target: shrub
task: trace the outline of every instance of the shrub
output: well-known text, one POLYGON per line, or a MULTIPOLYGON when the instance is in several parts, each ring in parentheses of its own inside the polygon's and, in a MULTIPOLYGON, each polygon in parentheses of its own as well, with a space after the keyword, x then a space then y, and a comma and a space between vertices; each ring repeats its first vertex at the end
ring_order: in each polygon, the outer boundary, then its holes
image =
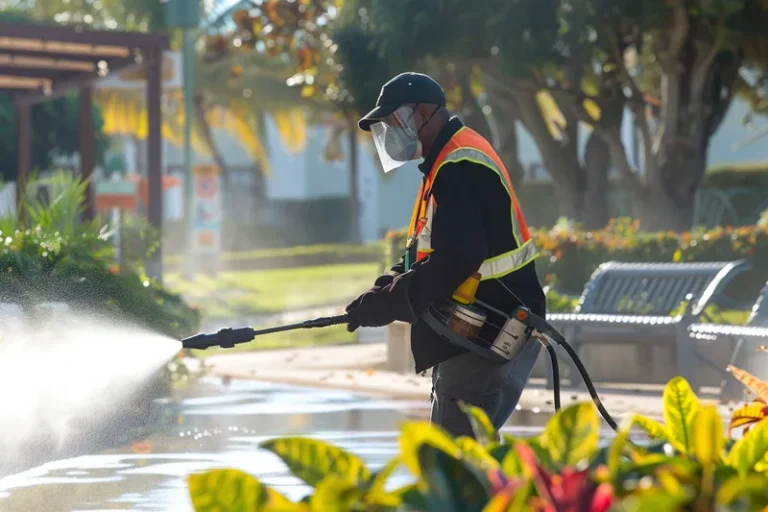
MULTIPOLYGON (((592 402, 572 404, 552 416, 539 436, 524 438, 497 435, 484 413, 479 408, 463 405, 473 424, 476 438, 454 437, 428 422, 408 422, 402 428, 399 443, 399 454, 380 470, 373 473, 358 456, 320 440, 297 437, 274 438, 261 443, 261 447, 279 456, 294 475, 313 488, 314 492, 297 504, 245 473, 230 468, 189 476, 189 491, 196 510, 303 511, 469 511, 486 512, 516 510, 592 512, 615 510, 756 510, 768 506, 768 425, 765 402, 759 400, 734 412, 727 436, 716 405, 701 403, 684 378, 676 377, 667 384, 663 394, 663 424, 642 415, 628 415, 611 442, 600 444, 600 421, 592 402), (386 489, 388 477, 402 464, 417 481, 395 490, 386 489), (637 443, 629 439, 631 428, 643 430, 651 442, 637 443), (750 426, 740 439, 729 438, 732 429, 750 426)), ((744 372, 734 369, 741 380, 755 379, 744 372)))
POLYGON ((17 303, 31 313, 35 302, 64 302, 75 308, 98 314, 112 315, 177 338, 195 331, 199 322, 199 313, 185 304, 179 295, 170 293, 145 275, 141 258, 136 255, 124 269, 117 268, 110 238, 111 232, 100 218, 88 223, 79 223, 78 219, 85 191, 83 182, 61 173, 56 179, 60 185, 48 204, 27 198, 26 205, 33 226, 22 231, 15 215, 0 220, 0 301, 17 303))

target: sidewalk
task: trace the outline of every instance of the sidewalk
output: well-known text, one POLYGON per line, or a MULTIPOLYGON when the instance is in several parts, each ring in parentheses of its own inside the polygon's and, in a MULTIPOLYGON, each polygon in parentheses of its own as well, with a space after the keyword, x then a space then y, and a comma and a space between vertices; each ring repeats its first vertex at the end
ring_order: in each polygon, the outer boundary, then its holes
MULTIPOLYGON (((393 399, 428 401, 431 389, 431 379, 414 374, 406 375, 386 371, 386 343, 367 343, 366 344, 308 348, 216 355, 205 359, 212 376, 235 379, 246 379, 291 385, 340 389, 393 399)), ((597 387, 600 397, 609 413, 619 422, 624 414, 634 412, 662 420, 662 385, 604 384, 597 387)), ((519 408, 537 414, 554 412, 553 391, 545 389, 543 379, 532 379, 520 399, 519 408)), ((561 393, 563 406, 576 401, 593 401, 584 388, 577 390, 564 389, 561 393)), ((701 400, 716 403, 715 391, 704 388, 699 394, 701 400)), ((719 405, 722 418, 728 418, 734 406, 719 405)), ((198 360, 189 360, 193 366, 198 360)))

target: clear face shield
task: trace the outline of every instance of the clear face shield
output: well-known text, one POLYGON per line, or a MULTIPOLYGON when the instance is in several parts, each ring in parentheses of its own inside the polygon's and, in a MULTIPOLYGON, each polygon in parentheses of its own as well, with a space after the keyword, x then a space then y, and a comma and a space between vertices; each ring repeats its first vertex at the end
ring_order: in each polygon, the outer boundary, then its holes
POLYGON ((422 149, 418 136, 418 130, 416 126, 415 111, 413 107, 403 106, 381 121, 371 125, 372 138, 385 174, 403 165, 409 161, 420 158, 422 149))

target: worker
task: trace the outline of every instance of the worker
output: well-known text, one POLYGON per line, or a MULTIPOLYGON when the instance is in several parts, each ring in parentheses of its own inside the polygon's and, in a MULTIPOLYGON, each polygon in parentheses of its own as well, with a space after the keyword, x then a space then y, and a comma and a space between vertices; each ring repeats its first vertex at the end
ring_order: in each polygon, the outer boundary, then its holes
POLYGON ((482 408, 498 431, 514 411, 540 351, 540 343, 528 343, 517 357, 504 364, 493 363, 474 352, 445 341, 420 318, 425 310, 439 298, 448 298, 469 277, 478 272, 482 275, 476 298, 509 314, 522 304, 538 315, 545 316, 545 297, 537 276, 534 261, 537 254, 506 168, 488 141, 446 110, 446 96, 441 86, 427 75, 409 72, 398 75, 384 85, 374 108, 358 122, 359 128, 371 133, 384 172, 388 173, 410 161, 424 159, 418 166, 423 176, 410 223, 404 257, 388 273, 376 279, 374 286, 347 306, 349 332, 361 327, 385 326, 397 320, 411 324, 411 346, 417 374, 432 368, 431 421, 455 436, 474 436, 469 419, 459 406, 462 402, 482 408))

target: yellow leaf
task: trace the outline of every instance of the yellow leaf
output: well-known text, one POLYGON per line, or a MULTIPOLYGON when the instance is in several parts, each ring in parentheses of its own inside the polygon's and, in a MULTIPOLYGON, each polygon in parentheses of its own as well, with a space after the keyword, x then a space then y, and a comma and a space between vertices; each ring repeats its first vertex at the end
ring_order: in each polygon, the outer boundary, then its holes
POLYGON ((693 454, 702 465, 711 465, 718 461, 722 455, 725 444, 722 421, 715 405, 708 404, 700 408, 696 414, 695 419, 695 427, 692 432, 693 436, 693 454))
POLYGON ((590 117, 594 122, 598 122, 601 117, 601 110, 597 103, 590 99, 585 99, 582 104, 585 110, 590 117))
POLYGON ((266 503, 267 497, 265 487, 255 478, 239 470, 231 469, 221 469, 188 476, 188 488, 195 512, 211 512, 221 510, 225 510, 234 512, 259 510, 266 503))
POLYGON ((728 365, 728 369, 732 374, 738 380, 759 398, 768 402, 768 383, 759 379, 748 372, 731 365, 728 365))
POLYGON ((418 450, 424 444, 428 444, 440 450, 457 459, 461 457, 461 451, 449 434, 438 426, 423 421, 421 422, 408 422, 403 425, 399 441, 401 458, 406 467, 417 477, 421 478, 422 474, 418 460, 418 450))
POLYGON ((666 386, 663 395, 663 413, 667 430, 670 436, 670 441, 677 450, 687 454, 691 453, 693 445, 692 435, 694 420, 700 406, 699 401, 687 381, 682 377, 674 377, 666 386))
POLYGON ((459 406, 464 413, 468 416, 476 437, 482 444, 487 444, 494 440, 496 436, 496 430, 484 410, 476 406, 464 402, 460 402, 459 406))
POLYGON ((301 97, 306 98, 311 98, 315 93, 315 89, 314 85, 306 85, 302 87, 301 92, 301 97))
POLYGON ((743 478, 739 476, 733 476, 721 484, 716 497, 717 503, 724 505, 731 504, 734 500, 742 499, 749 494, 758 495, 763 494, 768 485, 768 480, 765 475, 753 473, 743 478))
POLYGON ((598 449, 600 422, 592 403, 579 403, 567 407, 557 412, 548 422, 542 435, 542 445, 549 453, 550 457, 553 462, 565 465, 576 465, 580 462, 590 458, 598 449))
POLYGON ((499 466, 499 462, 488 453, 483 446, 478 443, 475 439, 469 437, 463 436, 455 440, 456 444, 462 452, 462 458, 485 470, 492 469, 497 469, 499 466))
POLYGON ((726 460, 727 464, 738 470, 742 476, 746 475, 757 464, 765 458, 768 451, 768 421, 761 421, 753 428, 741 439, 736 442, 731 449, 726 460))
POLYGON ((566 127, 567 123, 565 118, 551 95, 548 91, 543 90, 536 93, 536 99, 545 121, 552 136, 558 139, 562 138, 562 128, 566 127))
POLYGON ((328 476, 333 475, 354 482, 361 482, 366 481, 371 477, 370 472, 362 460, 356 455, 323 441, 315 439, 298 437, 283 437, 262 442, 260 447, 272 452, 279 456, 294 475, 313 487, 328 476))
POLYGON ((661 424, 651 418, 641 415, 635 415, 632 422, 646 432, 651 439, 662 440, 669 441, 669 434, 666 428, 661 424))
POLYGON ((680 262, 682 259, 682 253, 680 249, 677 249, 673 254, 673 262, 680 262))
POLYGON ((310 501, 311 512, 347 512, 351 510, 360 497, 360 491, 353 482, 335 475, 329 475, 318 484, 310 501))
POLYGON ((736 410, 732 414, 728 430, 729 435, 734 428, 738 428, 747 425, 760 421, 766 417, 765 410, 768 406, 764 403, 755 401, 736 410))

